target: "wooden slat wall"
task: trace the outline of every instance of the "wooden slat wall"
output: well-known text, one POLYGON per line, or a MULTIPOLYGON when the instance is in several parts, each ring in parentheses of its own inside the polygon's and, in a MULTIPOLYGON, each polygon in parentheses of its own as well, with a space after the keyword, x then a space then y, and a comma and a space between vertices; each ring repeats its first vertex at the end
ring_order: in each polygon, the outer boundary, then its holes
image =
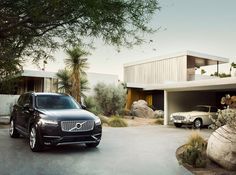
POLYGON ((185 56, 180 56, 182 57, 178 57, 170 58, 162 60, 158 60, 141 64, 140 64, 124 67, 124 81, 128 83, 152 84, 160 84, 168 82, 179 81, 186 81, 187 79, 187 57, 185 56))

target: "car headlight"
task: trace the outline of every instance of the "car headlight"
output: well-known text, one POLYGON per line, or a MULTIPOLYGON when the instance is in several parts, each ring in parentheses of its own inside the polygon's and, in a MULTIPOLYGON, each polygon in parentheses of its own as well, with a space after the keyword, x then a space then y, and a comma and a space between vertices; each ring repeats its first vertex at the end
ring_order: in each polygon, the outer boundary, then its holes
POLYGON ((97 125, 101 125, 101 121, 100 118, 96 118, 95 121, 96 126, 97 125))
POLYGON ((40 119, 40 123, 43 125, 58 125, 58 121, 56 120, 42 119, 40 119))

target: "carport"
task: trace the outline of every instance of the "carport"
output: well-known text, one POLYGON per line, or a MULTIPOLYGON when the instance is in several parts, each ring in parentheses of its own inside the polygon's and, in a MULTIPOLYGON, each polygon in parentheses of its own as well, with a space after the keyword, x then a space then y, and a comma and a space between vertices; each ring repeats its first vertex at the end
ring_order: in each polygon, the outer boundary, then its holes
POLYGON ((164 90, 164 125, 171 124, 169 118, 170 120, 170 114, 175 112, 186 111, 191 111, 194 106, 199 105, 210 105, 215 106, 219 108, 223 108, 220 102, 221 97, 225 95, 225 94, 236 95, 236 77, 231 77, 227 78, 217 78, 205 80, 190 81, 174 83, 162 85, 152 86, 147 87, 142 89, 145 91, 160 90, 164 90))

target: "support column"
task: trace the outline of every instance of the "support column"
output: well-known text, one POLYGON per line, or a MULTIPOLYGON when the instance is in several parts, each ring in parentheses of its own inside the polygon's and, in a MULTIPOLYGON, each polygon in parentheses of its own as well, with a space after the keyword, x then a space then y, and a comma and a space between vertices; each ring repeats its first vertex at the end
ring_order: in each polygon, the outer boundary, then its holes
POLYGON ((168 93, 165 89, 164 92, 164 125, 168 125, 169 118, 168 113, 168 93))

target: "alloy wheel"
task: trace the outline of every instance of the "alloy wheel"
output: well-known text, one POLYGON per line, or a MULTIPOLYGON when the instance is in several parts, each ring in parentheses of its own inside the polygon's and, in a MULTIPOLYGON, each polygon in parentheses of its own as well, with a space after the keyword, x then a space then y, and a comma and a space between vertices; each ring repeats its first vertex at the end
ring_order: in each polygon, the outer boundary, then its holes
POLYGON ((30 134, 30 147, 33 149, 35 147, 36 139, 36 131, 34 127, 32 127, 30 134))

